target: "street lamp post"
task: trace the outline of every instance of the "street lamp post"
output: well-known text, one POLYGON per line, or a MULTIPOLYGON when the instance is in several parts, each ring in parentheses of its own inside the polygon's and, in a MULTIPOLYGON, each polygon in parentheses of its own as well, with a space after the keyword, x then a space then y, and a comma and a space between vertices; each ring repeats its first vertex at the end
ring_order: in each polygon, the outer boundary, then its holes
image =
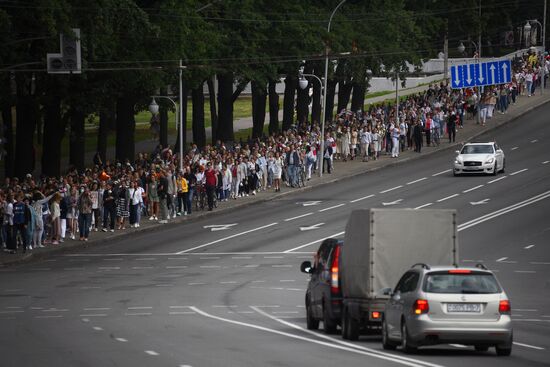
MULTIPOLYGON (((322 89, 327 87, 317 75, 304 73, 301 69, 299 72, 299 85, 302 90, 306 89, 309 83, 304 77, 312 77, 316 79, 319 83, 322 89)), ((324 122, 322 124, 321 139, 321 150, 319 154, 319 151, 317 155, 318 163, 318 170, 319 177, 322 177, 322 157, 324 150, 323 142, 324 140, 324 122)), ((324 120, 325 109, 325 105, 323 105, 322 119, 324 120)))
MULTIPOLYGON (((322 114, 321 129, 321 141, 320 139, 321 147, 321 159, 324 152, 324 139, 325 131, 326 109, 327 90, 328 76, 328 40, 325 46, 325 66, 323 96, 322 110, 323 110, 322 114)), ((335 8, 331 14, 328 24, 327 29, 327 33, 330 33, 331 25, 332 20, 337 10, 344 4, 346 0, 342 0, 335 8)), ((319 177, 322 177, 322 164, 319 170, 319 177)))

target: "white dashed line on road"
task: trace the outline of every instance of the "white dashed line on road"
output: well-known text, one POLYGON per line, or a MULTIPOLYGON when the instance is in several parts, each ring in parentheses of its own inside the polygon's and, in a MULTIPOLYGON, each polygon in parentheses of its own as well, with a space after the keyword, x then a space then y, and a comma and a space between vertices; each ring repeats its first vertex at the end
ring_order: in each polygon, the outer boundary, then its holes
POLYGON ((504 257, 497 259, 496 262, 501 262, 508 259, 508 257, 504 257))
POLYGON ((353 203, 361 201, 366 199, 371 198, 375 196, 374 194, 371 194, 357 199, 351 200, 350 203, 353 203))
POLYGON ((105 258, 101 260, 105 261, 121 261, 124 259, 120 258, 105 258))
POLYGON ((83 267, 71 267, 69 268, 63 268, 64 271, 82 271, 86 269, 83 267))
POLYGON ((152 356, 157 356, 160 354, 152 350, 146 350, 145 353, 152 356))
POLYGON ((293 266, 291 265, 272 265, 272 267, 277 268, 290 268, 293 266))
POLYGON ((535 265, 550 265, 550 262, 529 262, 530 264, 535 265))
POLYGON ((543 350, 546 348, 530 345, 526 344, 517 342, 513 342, 514 345, 516 345, 528 348, 539 350, 543 350))
POLYGON ((187 284, 191 286, 196 285, 204 285, 207 283, 199 282, 192 282, 190 283, 187 284))
POLYGON ((381 191, 378 193, 382 194, 396 190, 403 187, 403 185, 401 185, 388 189, 381 191))
POLYGON ((483 184, 479 185, 478 185, 469 189, 462 191, 463 193, 467 193, 471 191, 475 190, 484 186, 483 184))
POLYGON ((178 315, 185 315, 196 314, 196 312, 192 311, 176 311, 172 312, 169 312, 169 315, 173 315, 171 316, 178 315))
POLYGON ((313 212, 311 212, 297 216, 285 219, 283 220, 286 222, 301 218, 308 216, 313 214, 313 212))
POLYGON ((137 258, 133 260, 137 261, 153 261, 157 259, 155 258, 137 258))
POLYGON ((425 207, 427 207, 433 205, 433 203, 426 203, 428 204, 424 204, 420 206, 413 208, 416 210, 421 209, 425 207))
POLYGON ((188 266, 166 266, 166 269, 183 269, 188 268, 188 266))
POLYGON ((151 313, 125 313, 125 316, 150 316, 153 314, 151 313))
POLYGON ((62 316, 64 315, 45 315, 41 316, 36 316, 33 318, 42 319, 59 318, 60 318, 64 317, 62 316))
POLYGON ((255 268, 260 266, 256 264, 251 264, 242 266, 244 268, 255 268))
POLYGON ((103 328, 95 326, 92 328, 96 331, 103 331, 103 328))
POLYGON ((12 310, 8 311, 0 311, 0 314, 8 314, 19 313, 23 313, 26 311, 20 310, 12 310))
POLYGON ((524 172, 528 170, 529 169, 526 168, 519 170, 509 174, 511 175, 509 176, 513 176, 520 173, 524 172))
POLYGON ((221 281, 223 282, 219 282, 219 284, 237 284, 237 282, 235 281, 221 281))
POLYGON ((128 342, 128 340, 124 338, 120 338, 118 337, 114 339, 117 341, 122 342, 126 343, 124 342, 128 342))
POLYGON ((520 147, 514 146, 516 147, 513 147, 509 150, 513 151, 519 148, 520 147))
POLYGON ((199 266, 199 268, 210 269, 215 269, 213 268, 217 269, 222 267, 221 266, 213 265, 206 265, 202 266, 199 266))
POLYGON ((89 308, 83 308, 84 311, 104 311, 109 310, 112 308, 102 307, 91 307, 89 308))
POLYGON ((518 273, 527 273, 529 274, 536 273, 536 271, 524 270, 516 270, 513 272, 518 273))
POLYGON ((442 202, 453 198, 459 196, 459 194, 454 194, 447 197, 443 198, 437 200, 437 202, 442 202))
POLYGON ((344 206, 345 204, 343 203, 341 204, 335 205, 327 208, 321 209, 318 211, 321 212, 328 211, 329 210, 344 206))
POLYGON ((102 270, 120 270, 120 267, 100 267, 97 269, 102 270))
POLYGON ((152 269, 155 267, 149 266, 142 266, 144 267, 138 266, 132 267, 133 270, 141 270, 152 269))
POLYGON ((412 181, 405 183, 408 185, 412 185, 412 184, 420 182, 427 179, 427 177, 425 177, 412 181))
POLYGON ((497 182, 506 178, 508 176, 503 176, 501 177, 487 182, 487 184, 491 184, 492 183, 497 182))
POLYGON ((82 290, 95 289, 99 289, 102 287, 98 286, 86 286, 79 288, 82 290))
POLYGON ((234 256, 230 258, 237 260, 238 258, 239 260, 242 259, 252 259, 252 257, 250 256, 234 256))
POLYGON ((285 257, 283 256, 265 256, 262 258, 267 259, 281 259, 285 257))
POLYGON ((151 309, 154 307, 148 306, 137 306, 133 307, 129 307, 126 309, 131 310, 140 310, 151 309))
POLYGON ((532 245, 525 246, 524 249, 530 249, 534 247, 535 245, 532 244, 532 245))
POLYGON ((83 314, 79 315, 79 317, 106 317, 109 315, 105 314, 83 314))
POLYGON ((433 177, 444 174, 452 171, 450 170, 452 169, 450 169, 436 173, 432 175, 433 177))
POLYGON ((512 309, 513 312, 536 312, 539 310, 537 309, 512 309))
POLYGON ((220 257, 201 257, 198 259, 203 260, 211 260, 220 259, 220 257))
POLYGON ((533 140, 531 140, 531 143, 535 143, 539 141, 536 139, 533 140))
POLYGON ((280 280, 280 282, 294 282, 297 280, 280 280))
POLYGON ((542 162, 542 164, 546 164, 550 163, 550 161, 547 160, 547 161, 542 162))

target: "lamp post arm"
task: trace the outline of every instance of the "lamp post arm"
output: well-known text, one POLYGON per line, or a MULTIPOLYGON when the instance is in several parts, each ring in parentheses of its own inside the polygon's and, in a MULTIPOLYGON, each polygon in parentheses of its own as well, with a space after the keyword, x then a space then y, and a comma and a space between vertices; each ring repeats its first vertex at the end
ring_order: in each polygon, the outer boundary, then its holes
POLYGON ((321 86, 322 89, 323 87, 323 83, 321 79, 316 75, 314 74, 309 74, 303 73, 300 75, 307 77, 313 77, 318 80, 321 86))
POLYGON ((331 14, 330 18, 329 19, 327 30, 327 32, 330 32, 331 27, 331 23, 334 16, 337 11, 346 1, 347 0, 342 0, 336 7, 331 14))

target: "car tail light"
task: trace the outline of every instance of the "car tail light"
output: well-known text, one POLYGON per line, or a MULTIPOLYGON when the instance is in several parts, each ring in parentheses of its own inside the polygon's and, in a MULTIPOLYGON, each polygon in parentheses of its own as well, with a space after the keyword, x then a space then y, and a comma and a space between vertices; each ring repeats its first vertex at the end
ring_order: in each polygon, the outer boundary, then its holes
POLYGON ((471 274, 472 271, 471 270, 463 269, 453 269, 448 271, 449 274, 471 274))
POLYGON ((417 299, 414 304, 413 307, 414 314, 419 315, 425 313, 427 313, 429 310, 429 305, 427 300, 421 299, 417 299))
POLYGON ((499 303, 499 313, 504 314, 509 314, 511 311, 511 306, 509 300, 501 300, 499 303))
POLYGON ((331 266, 331 292, 334 293, 338 293, 339 291, 339 266, 338 268, 340 250, 340 246, 336 246, 335 251, 335 252, 331 266))
POLYGON ((371 318, 374 319, 379 319, 381 317, 381 313, 377 311, 373 311, 372 313, 371 311, 371 318))

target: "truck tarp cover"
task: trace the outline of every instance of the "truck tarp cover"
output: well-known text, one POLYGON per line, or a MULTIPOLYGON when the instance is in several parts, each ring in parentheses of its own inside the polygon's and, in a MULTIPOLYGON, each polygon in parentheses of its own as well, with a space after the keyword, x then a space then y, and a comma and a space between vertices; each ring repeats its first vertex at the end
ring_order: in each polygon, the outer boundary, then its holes
POLYGON ((423 210, 403 209, 367 209, 352 211, 346 226, 345 238, 341 256, 341 282, 344 298, 374 298, 381 295, 380 290, 388 287, 393 289, 404 272, 415 263, 424 263, 432 265, 450 265, 455 263, 458 256, 456 224, 456 211, 445 209, 427 209, 423 210), (371 242, 369 247, 369 237, 371 242))

